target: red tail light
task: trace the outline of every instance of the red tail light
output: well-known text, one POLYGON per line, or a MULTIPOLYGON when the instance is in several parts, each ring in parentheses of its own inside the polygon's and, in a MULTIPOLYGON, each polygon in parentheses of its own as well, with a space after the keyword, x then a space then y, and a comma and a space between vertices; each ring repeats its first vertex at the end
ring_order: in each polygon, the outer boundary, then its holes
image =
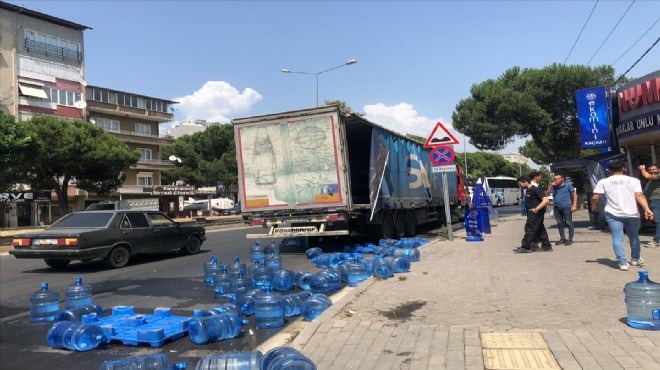
POLYGON ((15 247, 18 246, 29 246, 31 243, 31 239, 13 239, 12 245, 15 247))
POLYGON ((264 224, 264 220, 262 219, 252 219, 251 221, 251 225, 255 226, 262 225, 264 224))
POLYGON ((344 221, 346 218, 344 214, 331 214, 327 216, 327 221, 344 221))
POLYGON ((57 239, 57 244, 60 246, 77 246, 78 244, 78 239, 76 238, 61 238, 57 239))

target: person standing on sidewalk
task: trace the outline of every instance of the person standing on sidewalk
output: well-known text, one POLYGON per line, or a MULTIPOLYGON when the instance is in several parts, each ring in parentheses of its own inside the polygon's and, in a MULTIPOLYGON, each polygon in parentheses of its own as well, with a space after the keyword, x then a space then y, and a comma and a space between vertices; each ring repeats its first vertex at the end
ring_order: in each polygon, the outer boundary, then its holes
POLYGON ((577 194, 575 189, 572 185, 565 182, 565 176, 562 174, 555 174, 553 182, 546 192, 548 196, 552 193, 552 196, 554 200, 554 215, 559 232, 560 240, 554 244, 568 246, 572 244, 574 235, 574 225, 572 219, 572 213, 577 212, 577 194), (565 238, 565 227, 568 227, 569 235, 568 239, 565 238))
POLYGON ((619 161, 613 161, 608 164, 608 169, 611 174, 609 177, 599 180, 593 192, 592 201, 592 211, 597 212, 600 195, 604 195, 606 199, 605 212, 605 217, 610 229, 612 240, 613 249, 619 264, 619 269, 625 271, 629 270, 629 265, 642 266, 643 262, 640 253, 640 241, 639 237, 640 217, 636 202, 641 205, 647 218, 652 220, 654 216, 642 192, 640 180, 636 178, 624 175, 624 164, 619 161), (629 264, 626 256, 623 245, 624 229, 628 236, 631 248, 631 259, 629 264))
POLYGON ((639 168, 641 174, 648 182, 644 188, 643 193, 649 202, 649 205, 653 213, 656 226, 656 228, 652 243, 646 246, 653 247, 660 247, 660 177, 658 167, 656 164, 650 164, 647 169, 645 165, 640 165, 639 168))
POLYGON ((540 251, 553 252, 544 223, 545 209, 548 203, 548 198, 543 190, 538 186, 542 175, 538 172, 533 172, 530 174, 531 180, 527 177, 522 177, 517 180, 521 187, 527 189, 525 197, 525 202, 527 209, 527 218, 524 229, 525 234, 521 242, 521 247, 514 249, 514 253, 529 253, 534 251, 533 247, 535 243, 540 242, 541 246, 540 251))

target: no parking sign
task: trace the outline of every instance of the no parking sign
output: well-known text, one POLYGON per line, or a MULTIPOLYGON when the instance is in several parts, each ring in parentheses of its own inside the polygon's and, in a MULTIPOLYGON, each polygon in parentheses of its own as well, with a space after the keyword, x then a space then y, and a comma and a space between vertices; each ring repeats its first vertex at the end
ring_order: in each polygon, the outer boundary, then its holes
POLYGON ((431 151, 429 156, 432 163, 436 165, 441 166, 449 165, 453 162, 455 158, 455 154, 454 150, 450 147, 438 146, 431 151))

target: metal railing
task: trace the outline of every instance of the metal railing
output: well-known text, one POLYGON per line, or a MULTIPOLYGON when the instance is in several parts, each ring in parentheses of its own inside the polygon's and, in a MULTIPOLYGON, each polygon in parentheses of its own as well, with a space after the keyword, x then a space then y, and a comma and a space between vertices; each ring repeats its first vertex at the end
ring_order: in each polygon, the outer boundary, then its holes
POLYGON ((25 46, 28 51, 33 50, 37 51, 42 52, 48 55, 55 55, 67 59, 82 61, 82 53, 77 51, 52 45, 34 40, 26 39, 25 42, 25 46))
POLYGON ((138 164, 156 165, 165 166, 174 166, 173 162, 168 160, 152 159, 138 159, 138 164))
POLYGON ((132 131, 116 129, 102 127, 105 131, 109 132, 123 135, 143 137, 157 139, 168 139, 168 137, 166 136, 154 135, 154 134, 138 132, 136 131, 132 131))

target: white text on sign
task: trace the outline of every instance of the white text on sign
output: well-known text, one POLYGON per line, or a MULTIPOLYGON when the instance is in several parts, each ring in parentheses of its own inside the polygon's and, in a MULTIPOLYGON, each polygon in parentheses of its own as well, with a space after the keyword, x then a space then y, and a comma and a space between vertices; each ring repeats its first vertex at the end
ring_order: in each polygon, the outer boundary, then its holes
POLYGON ((444 166, 434 166, 432 167, 432 171, 433 173, 450 172, 456 172, 456 165, 448 165, 444 166))

